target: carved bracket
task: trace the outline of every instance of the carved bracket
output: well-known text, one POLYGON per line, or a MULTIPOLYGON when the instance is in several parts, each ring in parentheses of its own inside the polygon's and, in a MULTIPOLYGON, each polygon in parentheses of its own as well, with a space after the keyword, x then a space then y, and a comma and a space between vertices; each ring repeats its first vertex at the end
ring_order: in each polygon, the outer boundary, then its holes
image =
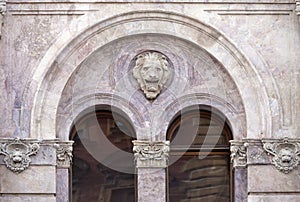
POLYGON ((30 157, 29 156, 37 154, 38 151, 40 147, 38 142, 37 141, 27 140, 16 138, 17 139, 9 139, 2 141, 1 145, 0 146, 0 154, 6 155, 5 156, 4 161, 6 165, 10 170, 14 172, 19 173, 23 171, 28 168, 31 161, 30 157))
POLYGON ((68 141, 70 142, 61 142, 54 144, 55 149, 56 147, 57 161, 57 166, 63 168, 69 168, 71 164, 73 155, 72 153, 73 149, 72 145, 73 143, 73 141, 68 141))
POLYGON ((273 156, 271 163, 280 171, 286 174, 290 172, 295 168, 296 168, 299 163, 300 147, 300 140, 298 139, 291 139, 285 138, 281 140, 269 140, 271 139, 266 140, 262 140, 263 144, 263 147, 268 154, 273 156))
POLYGON ((247 149, 248 143, 247 143, 244 141, 236 141, 232 140, 231 142, 230 140, 231 147, 230 145, 231 156, 231 160, 233 163, 233 167, 236 168, 245 168, 247 165, 247 149))
POLYGON ((300 0, 296 0, 296 9, 295 10, 297 15, 300 16, 300 0))
POLYGON ((145 141, 141 141, 135 140, 137 141, 133 141, 134 146, 133 149, 135 159, 136 167, 139 168, 166 168, 168 164, 168 160, 170 147, 170 142, 168 141, 154 142, 145 141))
POLYGON ((0 0, 0 38, 1 40, 2 32, 3 17, 3 16, 6 12, 6 0, 0 0))

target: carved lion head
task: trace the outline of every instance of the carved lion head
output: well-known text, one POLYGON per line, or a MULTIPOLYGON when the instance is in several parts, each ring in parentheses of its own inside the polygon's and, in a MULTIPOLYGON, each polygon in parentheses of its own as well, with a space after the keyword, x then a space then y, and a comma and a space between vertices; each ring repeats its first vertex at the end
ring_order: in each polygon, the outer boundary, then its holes
POLYGON ((163 54, 156 52, 145 52, 138 55, 136 61, 133 71, 133 75, 135 79, 137 79, 141 89, 142 89, 148 99, 155 99, 162 89, 164 84, 165 84, 169 77, 169 63, 165 56, 163 54))

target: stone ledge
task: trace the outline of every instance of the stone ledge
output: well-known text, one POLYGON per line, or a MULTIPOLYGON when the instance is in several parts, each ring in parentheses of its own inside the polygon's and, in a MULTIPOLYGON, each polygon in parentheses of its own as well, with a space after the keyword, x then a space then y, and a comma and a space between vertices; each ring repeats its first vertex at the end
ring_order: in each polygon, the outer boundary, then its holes
POLYGON ((248 196, 248 202, 273 202, 278 201, 287 202, 285 201, 292 202, 299 202, 300 200, 300 193, 298 194, 291 194, 287 195, 281 194, 269 194, 265 193, 264 195, 252 195, 252 194, 248 196))
POLYGON ((56 202, 56 200, 55 196, 41 195, 36 196, 34 195, 13 195, 15 196, 7 195, 3 195, 0 197, 0 201, 3 202, 56 202))

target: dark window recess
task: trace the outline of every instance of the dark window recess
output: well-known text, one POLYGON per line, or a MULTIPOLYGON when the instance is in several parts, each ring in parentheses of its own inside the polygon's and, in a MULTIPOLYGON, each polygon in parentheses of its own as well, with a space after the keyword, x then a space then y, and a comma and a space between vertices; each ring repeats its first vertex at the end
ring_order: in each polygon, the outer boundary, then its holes
POLYGON ((171 143, 171 149, 169 162, 171 164, 168 168, 168 198, 170 202, 230 202, 232 197, 232 176, 229 152, 229 141, 231 138, 231 131, 226 120, 222 115, 213 113, 205 110, 193 110, 185 113, 179 116, 170 124, 167 135, 171 143))
POLYGON ((130 123, 123 117, 116 113, 112 113, 109 111, 98 111, 85 116, 74 124, 70 139, 74 140, 73 151, 74 158, 70 175, 71 177, 70 183, 72 188, 70 196, 72 202, 135 202, 135 180, 134 169, 133 159, 130 159, 129 162, 123 162, 122 159, 118 159, 118 152, 122 151, 132 153, 132 140, 135 139, 135 133, 130 123), (102 132, 102 137, 109 141, 113 145, 115 146, 115 150, 105 148, 103 144, 103 139, 99 138, 102 132), (127 173, 121 172, 117 170, 111 169, 110 165, 114 164, 114 166, 126 167, 127 173), (104 166, 102 162, 106 162, 104 166), (97 158, 94 157, 96 153, 97 158))

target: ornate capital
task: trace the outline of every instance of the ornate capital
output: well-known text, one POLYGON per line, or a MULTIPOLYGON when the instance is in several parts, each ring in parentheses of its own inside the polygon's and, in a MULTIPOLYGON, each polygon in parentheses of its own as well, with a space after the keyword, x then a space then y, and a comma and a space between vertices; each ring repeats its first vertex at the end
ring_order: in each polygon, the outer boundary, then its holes
POLYGON ((245 168, 247 165, 247 148, 248 144, 244 141, 236 141, 232 140, 231 142, 230 140, 231 147, 230 145, 231 156, 231 160, 233 163, 233 167, 236 168, 245 168))
POLYGON ((5 14, 6 10, 6 0, 0 0, 0 14, 3 15, 5 14))
POLYGON ((278 170, 286 174, 290 172, 295 168, 296 168, 299 163, 300 147, 300 140, 298 139, 291 139, 285 138, 281 140, 276 140, 266 139, 262 140, 264 149, 268 154, 273 156, 271 162, 278 170))
POLYGON ((29 156, 37 154, 38 151, 40 147, 38 141, 32 140, 28 140, 16 138, 14 139, 9 139, 1 140, 0 150, 0 154, 6 155, 5 156, 4 161, 8 169, 9 169, 14 172, 19 173, 23 171, 28 168, 31 161, 30 157, 29 156))
POLYGON ((5 14, 6 10, 6 0, 0 0, 0 39, 2 35, 2 28, 3 20, 2 22, 3 16, 5 14))
POLYGON ((60 167, 65 168, 69 168, 72 161, 73 153, 72 155, 73 147, 72 148, 73 141, 68 141, 70 142, 61 142, 54 144, 55 149, 56 147, 57 162, 57 166, 60 167))
POLYGON ((170 147, 170 142, 168 141, 154 142, 145 141, 141 141, 135 140, 137 141, 133 141, 134 146, 133 149, 135 159, 136 167, 139 168, 163 168, 167 167, 170 147))
POLYGON ((296 0, 296 9, 295 10, 297 15, 300 16, 300 0, 296 0))

